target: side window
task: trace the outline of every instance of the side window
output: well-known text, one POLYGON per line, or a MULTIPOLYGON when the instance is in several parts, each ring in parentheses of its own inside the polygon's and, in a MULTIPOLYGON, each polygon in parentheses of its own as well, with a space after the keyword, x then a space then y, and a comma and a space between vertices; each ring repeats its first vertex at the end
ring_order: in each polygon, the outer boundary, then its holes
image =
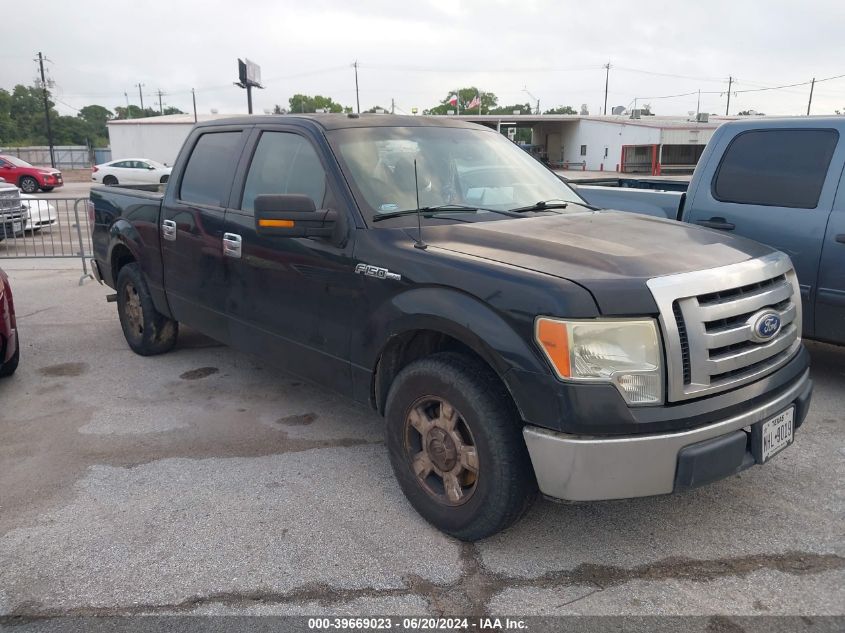
POLYGON ((763 130, 740 133, 729 145, 718 168, 712 187, 713 197, 722 202, 809 209, 817 207, 820 195, 839 136, 837 130, 825 129, 785 130, 763 130))
POLYGON ((326 192, 326 175, 315 150, 306 139, 296 134, 283 132, 263 132, 260 138, 250 165, 244 189, 241 208, 247 211, 253 211, 256 196, 263 194, 306 194, 313 199, 318 208, 322 206, 326 192))
POLYGON ((225 207, 238 158, 236 151, 240 145, 241 131, 233 132, 208 132, 201 136, 194 147, 183 174, 179 196, 182 201, 193 203, 225 207))
POLYGON ((111 166, 115 168, 125 168, 129 166, 129 162, 127 161, 118 161, 120 162, 113 163, 111 166))
POLYGON ((580 155, 582 156, 586 156, 587 154, 587 146, 585 145, 581 145, 580 148, 580 155))

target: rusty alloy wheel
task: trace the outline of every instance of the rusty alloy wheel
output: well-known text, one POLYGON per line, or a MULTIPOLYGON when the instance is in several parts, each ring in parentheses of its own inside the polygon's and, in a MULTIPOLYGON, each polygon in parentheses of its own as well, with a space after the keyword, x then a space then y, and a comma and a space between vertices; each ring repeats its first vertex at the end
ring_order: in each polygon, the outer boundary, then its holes
POLYGON ((140 297, 134 285, 131 282, 126 284, 124 288, 125 300, 125 313, 128 327, 132 334, 142 338, 144 330, 144 323, 143 312, 140 297))
POLYGON ((420 486, 439 503, 450 506, 457 506, 466 503, 476 491, 479 473, 478 454, 471 430, 463 417, 450 403, 440 397, 428 396, 416 401, 410 408, 406 417, 404 433, 405 453, 420 486))

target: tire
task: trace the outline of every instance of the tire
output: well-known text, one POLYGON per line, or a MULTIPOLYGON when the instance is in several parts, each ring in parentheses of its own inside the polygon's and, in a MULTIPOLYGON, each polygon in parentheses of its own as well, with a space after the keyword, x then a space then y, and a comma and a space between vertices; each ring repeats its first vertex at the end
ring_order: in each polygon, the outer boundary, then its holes
POLYGON ((20 356, 20 344, 18 332, 16 329, 15 333, 16 351, 10 360, 4 364, 0 365, 0 378, 12 376, 18 367, 20 356))
POLYGON ((29 194, 33 194, 37 192, 39 188, 39 184, 37 180, 30 176, 25 176, 20 179, 19 184, 20 188, 24 193, 29 194))
POLYGON ((111 175, 106 175, 103 179, 103 185, 108 186, 115 186, 119 185, 118 180, 115 176, 111 175))
POLYGON ((162 354, 171 350, 175 345, 178 335, 178 322, 168 318, 156 311, 150 294, 137 263, 130 263, 121 268, 116 282, 118 314, 125 338, 131 349, 139 355, 146 356, 162 354))
POLYGON ((167 175, 162 175, 160 179, 160 184, 165 184, 168 182, 169 178, 169 176, 167 175))
POLYGON ((443 352, 413 362, 401 371, 391 385, 386 404, 386 441, 394 473, 406 497, 417 512, 430 523, 442 531, 464 541, 473 541, 488 537, 512 525, 527 511, 536 496, 537 486, 521 430, 521 423, 515 405, 499 380, 487 366, 464 354, 443 352))
POLYGON ((56 188, 51 186, 52 187, 43 187, 41 188, 43 192, 47 192, 48 193, 54 190, 56 188))

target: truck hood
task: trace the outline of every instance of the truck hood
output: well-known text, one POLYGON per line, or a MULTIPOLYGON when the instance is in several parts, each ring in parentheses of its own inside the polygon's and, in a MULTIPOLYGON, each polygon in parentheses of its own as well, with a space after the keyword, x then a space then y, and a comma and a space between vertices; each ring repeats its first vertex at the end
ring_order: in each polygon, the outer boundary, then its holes
POLYGON ((512 265, 569 280, 582 286, 591 292, 603 314, 640 314, 657 312, 646 282, 651 278, 730 265, 771 253, 771 249, 755 242, 679 222, 614 211, 572 212, 519 219, 423 227, 423 238, 432 247, 512 265))

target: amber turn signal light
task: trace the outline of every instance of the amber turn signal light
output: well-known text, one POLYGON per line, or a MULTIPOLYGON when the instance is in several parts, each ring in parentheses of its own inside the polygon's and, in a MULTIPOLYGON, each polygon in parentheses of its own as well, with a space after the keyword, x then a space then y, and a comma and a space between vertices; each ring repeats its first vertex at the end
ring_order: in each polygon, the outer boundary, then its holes
POLYGON ((258 223, 259 227, 272 228, 294 228, 295 224, 294 220, 268 219, 259 219, 258 223))
POLYGON ((569 335, 567 327, 563 322, 541 318, 536 321, 536 338, 551 363, 561 377, 566 378, 571 376, 569 344, 569 335))

